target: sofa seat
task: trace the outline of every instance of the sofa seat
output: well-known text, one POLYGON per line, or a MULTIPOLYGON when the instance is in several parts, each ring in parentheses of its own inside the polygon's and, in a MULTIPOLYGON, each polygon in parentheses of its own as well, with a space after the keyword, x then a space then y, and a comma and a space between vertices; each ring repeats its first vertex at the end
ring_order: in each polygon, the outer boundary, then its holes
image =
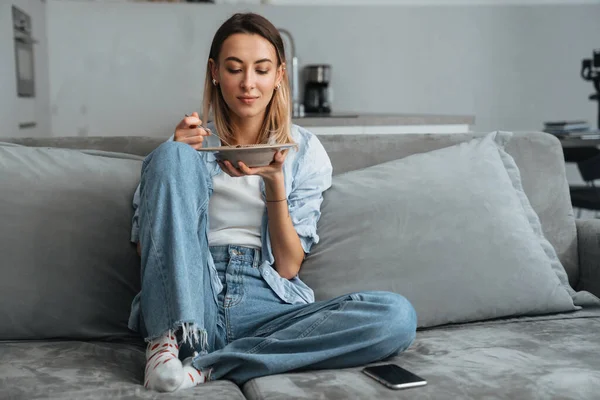
POLYGON ((139 344, 69 341, 0 342, 0 398, 16 399, 177 398, 276 400, 309 399, 485 399, 592 399, 600 392, 600 308, 589 308, 578 312, 538 317, 528 317, 448 326, 419 331, 414 345, 403 354, 387 361, 396 363, 424 377, 429 382, 426 387, 397 391, 388 389, 361 373, 359 368, 291 373, 264 377, 247 382, 242 391, 230 381, 217 381, 173 394, 162 394, 144 389, 141 385, 144 363, 144 346, 139 344))
POLYGON ((425 378, 429 383, 424 387, 397 391, 388 389, 360 372, 360 368, 304 372, 264 377, 247 382, 242 389, 246 397, 253 400, 330 399, 348 400, 353 399, 558 399, 597 399, 600 392, 600 308, 550 316, 458 325, 419 331, 414 345, 402 355, 389 360, 425 378))
POLYGON ((231 399, 243 400, 244 396, 238 387, 230 381, 215 381, 192 389, 169 394, 164 394, 145 389, 142 384, 145 361, 145 351, 143 345, 94 342, 66 341, 38 341, 24 342, 0 342, 0 399, 75 399, 79 400, 92 399, 150 399, 165 398, 214 400, 231 399))

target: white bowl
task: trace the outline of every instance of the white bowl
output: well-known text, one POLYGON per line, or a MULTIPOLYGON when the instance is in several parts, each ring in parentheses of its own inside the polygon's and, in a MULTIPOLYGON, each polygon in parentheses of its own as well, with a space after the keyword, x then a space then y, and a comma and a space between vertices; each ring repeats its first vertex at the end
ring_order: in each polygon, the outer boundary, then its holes
POLYGON ((222 161, 230 161, 234 167, 237 167, 240 161, 250 167, 256 167, 269 165, 273 160, 275 153, 280 150, 287 149, 295 146, 295 144, 276 144, 272 145, 255 145, 244 147, 232 147, 228 146, 201 148, 197 151, 205 151, 214 152, 216 159, 222 161))

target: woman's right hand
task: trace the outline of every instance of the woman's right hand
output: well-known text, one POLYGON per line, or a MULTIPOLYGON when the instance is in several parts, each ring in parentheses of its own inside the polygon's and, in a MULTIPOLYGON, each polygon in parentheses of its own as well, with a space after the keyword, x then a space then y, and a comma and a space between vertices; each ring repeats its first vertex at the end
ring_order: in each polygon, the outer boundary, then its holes
POLYGON ((203 147, 203 143, 204 137, 210 135, 210 131, 205 129, 201 126, 202 122, 199 118, 198 113, 194 112, 189 116, 187 116, 177 125, 175 130, 174 141, 188 144, 193 148, 197 150, 203 147))

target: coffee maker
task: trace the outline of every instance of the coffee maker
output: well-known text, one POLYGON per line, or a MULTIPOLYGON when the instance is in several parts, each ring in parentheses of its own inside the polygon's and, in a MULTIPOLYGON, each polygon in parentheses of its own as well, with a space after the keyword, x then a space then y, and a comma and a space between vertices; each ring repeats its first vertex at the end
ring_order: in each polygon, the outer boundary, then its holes
POLYGON ((330 86, 331 74, 331 65, 325 64, 315 64, 305 66, 305 74, 304 109, 305 113, 310 114, 318 114, 327 115, 331 113, 332 107, 332 98, 333 94, 330 86))

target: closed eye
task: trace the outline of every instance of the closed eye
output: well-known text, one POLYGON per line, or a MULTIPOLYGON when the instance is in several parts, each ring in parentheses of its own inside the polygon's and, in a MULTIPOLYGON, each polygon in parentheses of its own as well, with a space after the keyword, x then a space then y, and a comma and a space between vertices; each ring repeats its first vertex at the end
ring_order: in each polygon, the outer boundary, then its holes
MULTIPOLYGON (((242 72, 242 70, 240 69, 228 69, 228 72, 234 74, 236 74, 242 72)), ((268 73, 269 71, 267 70, 257 70, 256 72, 261 75, 269 74, 268 73)))

